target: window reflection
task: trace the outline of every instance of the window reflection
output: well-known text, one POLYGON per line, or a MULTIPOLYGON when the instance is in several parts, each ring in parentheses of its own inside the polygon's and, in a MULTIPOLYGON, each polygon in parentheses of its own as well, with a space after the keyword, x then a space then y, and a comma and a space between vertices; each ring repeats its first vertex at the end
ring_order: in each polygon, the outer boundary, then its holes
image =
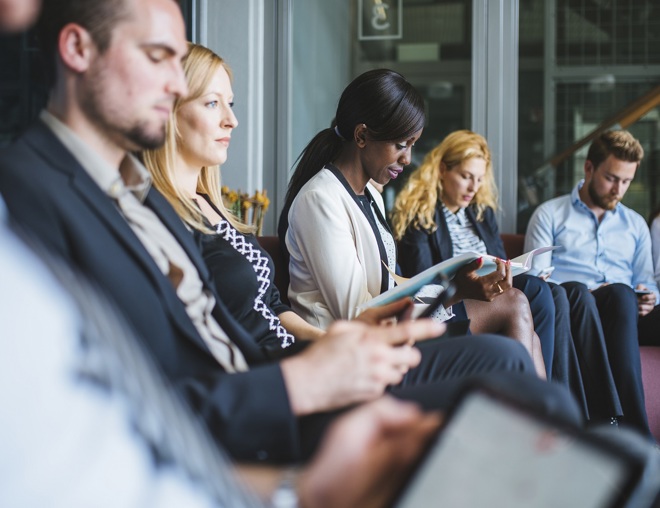
POLYGON ((634 180, 623 202, 646 217, 660 201, 660 162, 658 158, 660 108, 639 108, 639 114, 628 114, 625 109, 657 86, 660 75, 660 7, 657 2, 618 0, 599 2, 587 0, 520 0, 519 148, 519 175, 518 231, 524 232, 530 215, 539 203, 556 196, 568 193, 583 174, 583 166, 588 144, 558 161, 558 156, 610 118, 615 127, 627 128, 642 142, 646 156, 634 180))

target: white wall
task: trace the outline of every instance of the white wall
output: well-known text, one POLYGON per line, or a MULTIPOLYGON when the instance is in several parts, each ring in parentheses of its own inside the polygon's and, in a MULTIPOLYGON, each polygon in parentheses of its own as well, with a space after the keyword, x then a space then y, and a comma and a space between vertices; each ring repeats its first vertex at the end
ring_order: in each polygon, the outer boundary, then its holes
POLYGON ((304 0, 293 0, 293 45, 292 122, 290 146, 291 154, 290 165, 295 160, 306 145, 317 132, 328 127, 336 111, 337 104, 342 91, 351 79, 350 70, 351 56, 350 35, 346 26, 352 19, 350 8, 353 3, 349 0, 335 0, 331 2, 324 2, 304 0))
POLYGON ((235 98, 234 110, 239 123, 232 136, 228 160, 222 169, 223 184, 252 194, 263 186, 263 66, 263 0, 200 0, 200 42, 212 49, 227 61, 233 72, 234 78, 233 87, 235 98))
POLYGON ((348 0, 325 2, 302 0, 196 0, 198 36, 197 41, 211 48, 228 61, 234 75, 235 112, 240 124, 233 134, 227 163, 222 167, 223 183, 251 194, 257 189, 266 188, 271 198, 271 207, 266 216, 264 234, 274 234, 291 167, 296 157, 316 132, 330 125, 340 93, 350 80, 350 38, 345 27, 351 20, 350 10, 352 2, 348 0), (292 24, 283 23, 282 18, 288 18, 292 24), (292 61, 282 62, 291 54, 292 61), (291 44, 287 51, 280 46, 291 44), (295 31, 283 34, 290 27, 295 31))

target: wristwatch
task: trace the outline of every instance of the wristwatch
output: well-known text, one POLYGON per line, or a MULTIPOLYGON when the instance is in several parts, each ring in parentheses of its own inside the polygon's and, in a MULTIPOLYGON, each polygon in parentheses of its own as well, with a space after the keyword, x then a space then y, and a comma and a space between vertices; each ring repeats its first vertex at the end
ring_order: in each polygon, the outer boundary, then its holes
POLYGON ((270 503, 273 508, 298 508, 299 504, 298 495, 296 489, 296 484, 297 472, 294 470, 288 470, 283 474, 277 487, 271 497, 270 503))

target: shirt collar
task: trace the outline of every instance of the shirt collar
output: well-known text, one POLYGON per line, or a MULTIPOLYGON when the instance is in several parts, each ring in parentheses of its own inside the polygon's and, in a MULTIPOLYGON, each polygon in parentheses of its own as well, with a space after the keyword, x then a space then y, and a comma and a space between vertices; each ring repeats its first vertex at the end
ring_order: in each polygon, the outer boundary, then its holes
MULTIPOLYGON (((580 189, 584 186, 585 180, 581 179, 574 188, 571 193, 571 201, 574 207, 585 211, 590 213, 594 215, 593 211, 581 200, 579 193, 580 189)), ((616 214, 620 209, 621 204, 622 203, 618 202, 613 210, 605 210, 605 217, 609 214, 616 214)))
POLYGON ((442 208, 445 218, 449 224, 451 222, 456 222, 462 226, 466 224, 467 217, 466 216, 465 208, 461 208, 455 213, 451 211, 442 203, 442 208))
POLYGON ((129 191, 133 193, 137 199, 143 202, 146 197, 151 186, 151 177, 148 171, 134 155, 127 154, 121 162, 119 168, 115 168, 104 160, 67 126, 48 111, 43 110, 40 115, 40 119, 49 127, 54 134, 79 162, 84 169, 100 188, 111 197, 116 199, 123 193, 129 191), (125 178, 121 178, 120 169, 125 178))

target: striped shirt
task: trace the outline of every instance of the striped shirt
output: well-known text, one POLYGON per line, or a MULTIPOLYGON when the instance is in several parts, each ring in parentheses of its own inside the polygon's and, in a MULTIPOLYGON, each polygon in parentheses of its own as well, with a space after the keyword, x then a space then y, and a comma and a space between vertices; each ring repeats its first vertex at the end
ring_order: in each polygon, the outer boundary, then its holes
POLYGON ((448 228, 453 248, 453 255, 456 256, 466 252, 475 252, 481 254, 487 254, 487 249, 485 243, 478 235, 475 228, 466 215, 465 208, 461 208, 455 214, 446 208, 443 203, 442 208, 448 228))

